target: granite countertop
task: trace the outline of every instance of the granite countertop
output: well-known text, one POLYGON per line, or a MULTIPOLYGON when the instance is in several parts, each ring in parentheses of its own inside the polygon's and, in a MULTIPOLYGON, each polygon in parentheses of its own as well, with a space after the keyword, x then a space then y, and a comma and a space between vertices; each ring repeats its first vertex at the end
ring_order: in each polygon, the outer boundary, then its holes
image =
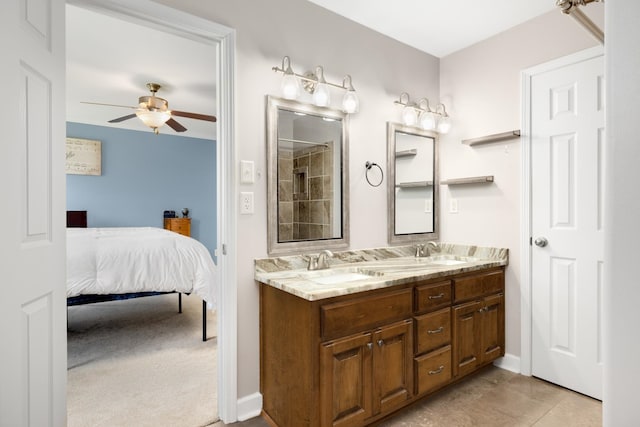
POLYGON ((299 255, 255 260, 255 280, 310 301, 394 286, 417 280, 431 279, 461 273, 477 271, 508 264, 508 249, 441 243, 438 251, 434 251, 427 257, 415 257, 415 245, 335 252, 329 260, 330 269, 307 270, 307 255, 299 255))

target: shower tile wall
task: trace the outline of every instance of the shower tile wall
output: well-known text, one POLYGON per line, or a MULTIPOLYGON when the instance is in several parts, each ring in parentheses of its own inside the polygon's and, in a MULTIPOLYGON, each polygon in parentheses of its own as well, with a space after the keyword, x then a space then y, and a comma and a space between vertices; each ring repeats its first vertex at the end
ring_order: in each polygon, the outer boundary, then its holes
POLYGON ((333 150, 330 145, 328 148, 322 147, 305 148, 292 151, 280 151, 278 160, 279 168, 278 180, 279 184, 279 241, 290 241, 328 238, 332 238, 333 162, 333 150))

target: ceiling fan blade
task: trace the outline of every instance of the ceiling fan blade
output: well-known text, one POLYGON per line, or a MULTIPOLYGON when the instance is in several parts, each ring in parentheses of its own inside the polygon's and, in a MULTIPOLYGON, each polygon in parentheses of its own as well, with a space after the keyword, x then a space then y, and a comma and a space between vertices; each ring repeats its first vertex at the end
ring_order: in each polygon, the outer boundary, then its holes
POLYGON ((104 106, 108 106, 124 108, 135 109, 140 108, 138 107, 130 106, 111 104, 104 103, 88 102, 84 101, 80 101, 80 103, 87 104, 104 106))
POLYGON ((175 120, 172 118, 171 118, 165 123, 170 127, 175 131, 178 132, 183 132, 187 130, 187 129, 175 120))
POLYGON ((172 115, 189 118, 208 121, 212 122, 216 122, 217 120, 215 116, 208 115, 195 113, 186 112, 174 110, 171 110, 172 114, 172 115))
POLYGON ((124 116, 114 119, 107 121, 110 123, 118 123, 132 118, 136 117, 136 114, 130 114, 125 116, 124 116))

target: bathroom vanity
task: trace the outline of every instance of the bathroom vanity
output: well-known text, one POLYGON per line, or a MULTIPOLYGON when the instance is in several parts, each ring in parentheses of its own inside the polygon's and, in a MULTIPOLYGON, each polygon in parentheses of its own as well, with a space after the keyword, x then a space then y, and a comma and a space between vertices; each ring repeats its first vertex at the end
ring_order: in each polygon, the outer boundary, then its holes
POLYGON ((255 277, 260 285, 261 390, 263 397, 263 416, 274 426, 363 426, 377 421, 413 402, 426 397, 504 355, 504 270, 508 262, 508 250, 441 244, 439 253, 426 257, 414 257, 415 246, 398 247, 336 253, 328 270, 308 271, 303 257, 286 257, 257 260, 255 277))

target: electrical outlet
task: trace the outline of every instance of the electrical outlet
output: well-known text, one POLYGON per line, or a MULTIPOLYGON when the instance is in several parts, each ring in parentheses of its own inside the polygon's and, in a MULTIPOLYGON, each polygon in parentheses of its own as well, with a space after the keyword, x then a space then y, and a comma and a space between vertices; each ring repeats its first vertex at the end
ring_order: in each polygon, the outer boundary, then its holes
POLYGON ((251 184, 255 182, 254 175, 254 162, 246 160, 241 160, 240 165, 240 182, 244 184, 251 184))
POLYGON ((254 214, 254 192, 240 192, 240 214, 254 214))
POLYGON ((454 213, 458 213, 458 203, 457 199, 450 199, 450 206, 449 213, 456 214, 454 213))

